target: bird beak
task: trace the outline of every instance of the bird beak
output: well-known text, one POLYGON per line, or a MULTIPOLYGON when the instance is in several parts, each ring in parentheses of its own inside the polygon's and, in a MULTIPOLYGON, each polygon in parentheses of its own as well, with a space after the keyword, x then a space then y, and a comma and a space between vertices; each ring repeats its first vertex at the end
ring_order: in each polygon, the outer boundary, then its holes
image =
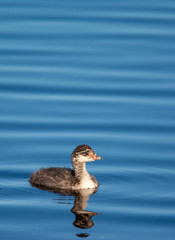
POLYGON ((95 156, 95 160, 101 160, 104 159, 96 154, 95 156))

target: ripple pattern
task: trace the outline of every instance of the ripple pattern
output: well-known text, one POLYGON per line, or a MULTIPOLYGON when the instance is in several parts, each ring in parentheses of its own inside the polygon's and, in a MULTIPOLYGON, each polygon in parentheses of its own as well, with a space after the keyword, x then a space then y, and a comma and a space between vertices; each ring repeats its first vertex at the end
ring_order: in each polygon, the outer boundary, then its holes
POLYGON ((73 149, 80 144, 89 144, 103 157, 103 161, 88 164, 88 170, 98 178, 100 186, 96 194, 90 197, 87 208, 95 212, 103 213, 94 218, 95 226, 85 233, 93 239, 131 239, 173 240, 175 235, 174 225, 175 221, 175 191, 174 187, 175 177, 175 67, 175 2, 171 0, 149 1, 92 1, 18 0, 0 0, 0 7, 0 161, 0 204, 1 218, 0 233, 3 240, 10 239, 70 239, 74 236, 85 236, 72 226, 73 218, 71 211, 75 199, 71 196, 62 196, 32 188, 27 180, 32 172, 41 167, 58 166, 71 167, 70 156, 73 149))

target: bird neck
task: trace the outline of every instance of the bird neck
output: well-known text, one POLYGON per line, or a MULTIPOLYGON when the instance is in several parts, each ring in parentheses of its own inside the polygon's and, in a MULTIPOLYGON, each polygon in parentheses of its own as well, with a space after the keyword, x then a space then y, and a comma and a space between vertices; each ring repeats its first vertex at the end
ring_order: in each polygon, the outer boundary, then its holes
POLYGON ((74 170, 76 178, 79 178, 77 179, 82 180, 87 177, 91 177, 90 176, 86 169, 86 163, 84 162, 80 162, 76 159, 72 159, 72 163, 74 170))

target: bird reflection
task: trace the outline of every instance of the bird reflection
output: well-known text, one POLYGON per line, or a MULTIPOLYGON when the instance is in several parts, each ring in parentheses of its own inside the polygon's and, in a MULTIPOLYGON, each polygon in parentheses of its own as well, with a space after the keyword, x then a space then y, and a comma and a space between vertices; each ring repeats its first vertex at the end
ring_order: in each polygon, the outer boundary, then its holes
MULTIPOLYGON (((73 190, 55 189, 47 189, 42 187, 36 186, 32 184, 33 187, 36 187, 43 190, 48 190, 61 195, 71 196, 75 196, 74 203, 74 205, 71 211, 75 216, 75 219, 73 223, 74 226, 81 229, 86 229, 90 228, 94 226, 94 223, 92 219, 91 218, 96 215, 101 213, 99 213, 85 210, 88 204, 87 202, 92 194, 94 194, 97 192, 97 188, 93 189, 87 189, 73 190)), ((79 237, 87 237, 90 235, 82 233, 77 235, 79 237)))
POLYGON ((99 213, 94 212, 85 210, 88 204, 87 202, 89 199, 90 195, 94 194, 97 190, 91 189, 81 189, 83 190, 79 190, 77 194, 76 192, 75 198, 74 205, 71 211, 75 214, 75 220, 73 224, 75 227, 83 229, 87 229, 92 227, 94 226, 94 222, 91 219, 93 216, 99 214, 99 213))

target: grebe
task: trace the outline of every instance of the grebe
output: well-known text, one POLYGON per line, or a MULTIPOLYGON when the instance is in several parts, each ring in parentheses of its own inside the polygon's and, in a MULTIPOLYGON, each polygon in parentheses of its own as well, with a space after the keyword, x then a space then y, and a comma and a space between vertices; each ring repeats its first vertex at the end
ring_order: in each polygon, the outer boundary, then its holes
POLYGON ((72 153, 71 160, 72 158, 72 163, 74 170, 67 168, 42 168, 32 174, 29 180, 30 183, 34 186, 39 187, 43 189, 73 189, 71 190, 86 189, 96 188, 99 186, 98 182, 95 177, 89 174, 86 169, 86 162, 89 162, 102 159, 101 157, 96 154, 92 148, 87 145, 78 145, 72 153))

